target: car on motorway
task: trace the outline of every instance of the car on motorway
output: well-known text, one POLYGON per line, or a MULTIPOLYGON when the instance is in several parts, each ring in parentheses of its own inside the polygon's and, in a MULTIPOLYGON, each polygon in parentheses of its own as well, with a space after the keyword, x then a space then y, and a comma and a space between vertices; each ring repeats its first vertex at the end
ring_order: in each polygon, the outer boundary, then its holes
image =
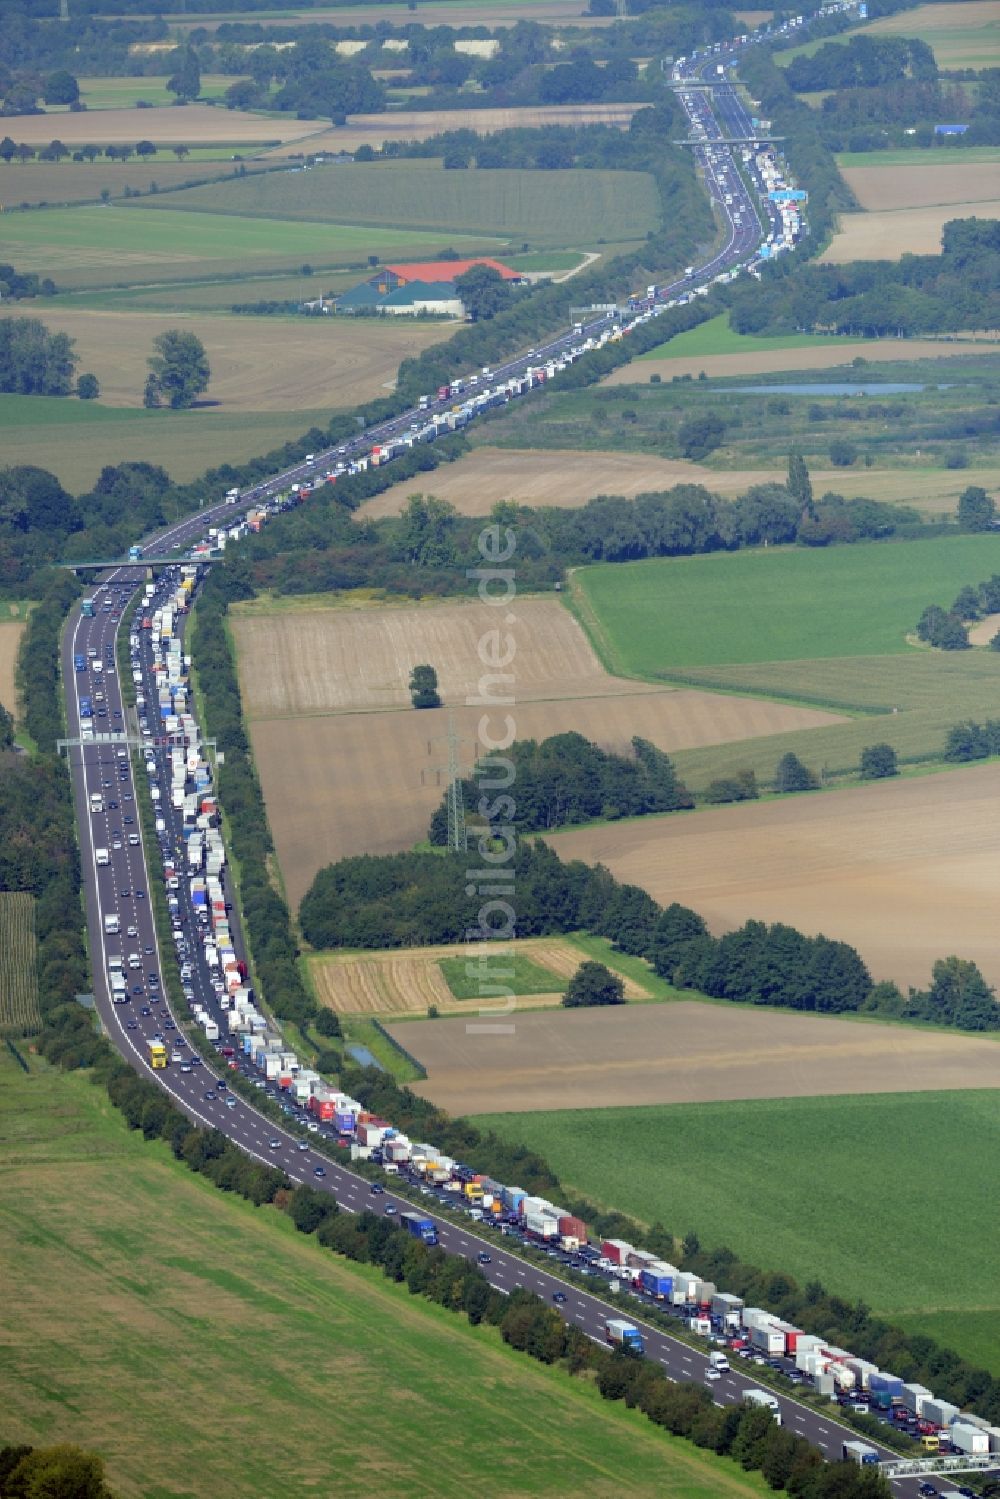
POLYGON ((278 1150, 281 1146, 281 1141, 277 1138, 273 1138, 268 1141, 268 1148, 272 1150, 278 1150))
POLYGON ((491 1263, 491 1255, 485 1251, 480 1251, 477 1256, 477 1260, 479 1264, 484 1265, 491 1263))
POLYGON ((936 1487, 928 1482, 924 1482, 919 1485, 918 1492, 925 1499, 937 1499, 938 1491, 936 1487))
POLYGON ((125 900, 129 899, 131 897, 131 893, 128 888, 124 888, 119 891, 119 895, 120 899, 125 900))
POLYGON ((300 1141, 297 1146, 299 1151, 308 1151, 310 1147, 309 1143, 305 1141, 300 1141))
POLYGON ((190 1073, 192 1069, 190 1062, 182 1062, 180 1069, 182 1073, 190 1073))
POLYGON ((225 1101, 227 1108, 232 1109, 237 1106, 237 1101, 235 1097, 229 1095, 225 1101))
POLYGON ((314 1177, 319 1178, 325 1178, 326 1174, 326 1169, 322 1166, 318 1166, 314 1168, 314 1177))
POLYGON ((565 1293, 561 1291, 556 1291, 552 1293, 552 1299, 555 1304, 563 1304, 566 1302, 567 1298, 565 1293))
POLYGON ((722 1376, 721 1371, 710 1365, 704 1369, 704 1377, 706 1381, 713 1382, 721 1380, 722 1376))
POLYGON ((384 1189, 382 1185, 378 1183, 373 1183, 370 1187, 370 1195, 379 1195, 383 1193, 384 1189))
POLYGON ((394 1216, 397 1210, 392 1203, 388 1203, 385 1207, 384 1212, 385 1216, 394 1216))
POLYGON ((130 1029, 136 1029, 138 1024, 134 1018, 130 1017, 125 1022, 126 1027, 130 1029))
POLYGON ((217 1096, 214 1090, 209 1089, 204 1092, 204 1097, 205 1101, 216 1101, 217 1096))

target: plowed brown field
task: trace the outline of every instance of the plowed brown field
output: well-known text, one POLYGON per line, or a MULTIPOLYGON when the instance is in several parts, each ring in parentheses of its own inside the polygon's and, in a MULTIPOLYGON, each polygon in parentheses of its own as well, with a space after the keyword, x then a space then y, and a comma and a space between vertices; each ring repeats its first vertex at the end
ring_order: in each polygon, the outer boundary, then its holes
POLYGON ((15 621, 0 623, 0 702, 11 714, 16 716, 17 700, 15 677, 17 654, 24 625, 15 621))
POLYGON ((841 168, 842 174, 863 208, 868 211, 886 211, 946 204, 969 204, 996 199, 998 175, 995 165, 953 164, 841 168))
MULTIPOLYGON (((531 506, 576 507, 599 495, 631 496, 684 483, 702 484, 712 492, 730 498, 759 483, 786 481, 785 469, 714 470, 692 462, 608 451, 483 449, 476 448, 459 463, 444 466, 426 480, 426 492, 452 504, 461 515, 486 516, 498 501, 509 500, 531 506)), ((831 490, 849 497, 859 496, 914 505, 929 513, 954 513, 960 493, 971 483, 989 488, 995 482, 995 470, 954 472, 941 469, 885 469, 833 470, 809 469, 817 494, 831 490)), ((400 514, 414 488, 413 480, 395 485, 362 507, 364 516, 375 518, 400 514)))
POLYGON ((762 1011, 691 1001, 626 1009, 513 1013, 508 1034, 477 1029, 475 1023, 452 1018, 425 1024, 405 1023, 389 1028, 429 1071, 428 1081, 409 1085, 452 1113, 459 1114, 744 1099, 1000 1087, 1000 1044, 989 1039, 935 1033, 841 1019, 762 1011))
POLYGON ((678 819, 658 819, 570 831, 551 839, 562 857, 604 862, 619 878, 641 885, 663 904, 676 900, 695 908, 718 933, 751 918, 788 923, 802 930, 848 941, 858 948, 876 978, 926 987, 933 962, 954 953, 978 963, 991 984, 1000 985, 1000 947, 997 918, 1000 907, 1000 766, 990 765, 894 783, 879 783, 825 795, 807 795, 704 812, 678 819))
MULTIPOLYGON (((951 202, 942 206, 927 206, 866 213, 844 213, 839 216, 837 231, 830 244, 819 258, 822 263, 841 264, 857 260, 896 260, 905 253, 940 255, 943 226, 952 219, 977 217, 990 220, 1000 218, 1000 199, 995 197, 971 202, 951 202)), ((869 357, 865 345, 856 345, 852 352, 869 357)), ((983 169, 995 176, 995 169, 983 169)))
POLYGON ((837 722, 836 715, 763 700, 689 690, 660 689, 605 674, 576 620, 556 598, 525 598, 515 602, 516 621, 508 626, 517 648, 511 667, 513 704, 485 709, 466 701, 476 695, 480 668, 476 647, 486 631, 497 626, 496 611, 473 602, 367 609, 308 609, 275 613, 237 608, 230 615, 239 652, 241 685, 277 852, 291 902, 297 905, 320 867, 347 854, 395 852, 423 839, 446 784, 448 708, 417 712, 406 706, 410 667, 425 660, 437 666, 444 704, 452 705, 463 767, 472 767, 485 711, 492 735, 500 738, 509 712, 517 738, 543 738, 573 729, 607 748, 625 750, 635 734, 669 751, 744 739, 837 722))
POLYGON ((59 114, 57 119, 47 114, 7 117, 3 129, 15 142, 36 146, 47 145, 57 135, 71 150, 86 144, 133 144, 141 138, 158 144, 213 145, 217 143, 256 143, 298 140, 329 128, 324 120, 300 120, 289 117, 268 117, 194 103, 185 107, 157 106, 138 112, 134 109, 115 109, 59 114))
MULTIPOLYGON (((456 1000, 441 972, 439 962, 441 958, 470 956, 468 947, 460 945, 360 954, 323 953, 309 958, 309 970, 319 1001, 341 1014, 400 1015, 425 1012, 431 1003, 443 1012, 476 1016, 480 1007, 479 1000, 456 1000)), ((508 946, 561 977, 573 977, 586 955, 570 943, 551 938, 517 940, 508 946)), ((537 994, 517 998, 517 1007, 536 1008, 557 1005, 563 996, 555 991, 550 994, 537 994)), ((631 979, 625 978, 625 995, 632 1000, 647 997, 645 991, 631 979)), ((496 1006, 497 1001, 483 1000, 482 1007, 496 1006)))
MULTIPOLYGON (((110 405, 140 408, 153 339, 169 327, 194 332, 205 346, 212 374, 206 399, 232 412, 300 411, 307 396, 311 408, 351 406, 359 400, 383 397, 394 382, 400 360, 417 354, 441 337, 439 328, 405 319, 367 322, 362 337, 354 327, 331 320, 304 319, 292 327, 283 320, 144 311, 140 313, 45 308, 45 323, 51 332, 65 332, 75 340, 82 367, 98 375, 102 396, 110 405)), ((18 315, 19 304, 9 304, 10 315, 18 315)))
MULTIPOLYGON (((664 380, 685 375, 696 377, 703 371, 709 379, 799 370, 850 370, 852 358, 863 357, 871 363, 996 353, 996 344, 992 340, 953 342, 915 339, 899 340, 889 338, 849 344, 849 354, 832 339, 829 347, 821 347, 696 356, 685 358, 637 360, 614 372, 603 383, 611 385, 648 383, 651 375, 659 372, 664 380)), ((911 244, 895 249, 882 243, 879 249, 857 250, 842 258, 894 258, 904 249, 914 249, 911 244)), ((856 214, 842 216, 843 224, 849 219, 860 226, 873 217, 894 218, 902 215, 878 216, 856 214)), ((952 210, 913 210, 922 214, 939 213, 940 223, 957 216, 952 210)), ((940 253, 939 237, 930 253, 940 253)), ((830 251, 841 241, 838 234, 830 251)), ((829 250, 823 259, 833 258, 829 250)))

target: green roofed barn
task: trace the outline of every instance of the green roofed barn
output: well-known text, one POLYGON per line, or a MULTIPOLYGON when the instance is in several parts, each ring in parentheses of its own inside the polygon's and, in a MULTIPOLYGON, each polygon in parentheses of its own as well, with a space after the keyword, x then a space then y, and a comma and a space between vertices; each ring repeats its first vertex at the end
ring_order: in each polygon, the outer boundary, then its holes
POLYGON ((496 270, 506 282, 517 283, 521 278, 517 272, 488 256, 465 260, 447 260, 407 265, 387 265, 379 268, 368 280, 337 298, 335 305, 338 313, 345 314, 374 311, 390 315, 415 315, 422 312, 443 316, 463 317, 466 313, 454 280, 475 265, 484 265, 496 270))

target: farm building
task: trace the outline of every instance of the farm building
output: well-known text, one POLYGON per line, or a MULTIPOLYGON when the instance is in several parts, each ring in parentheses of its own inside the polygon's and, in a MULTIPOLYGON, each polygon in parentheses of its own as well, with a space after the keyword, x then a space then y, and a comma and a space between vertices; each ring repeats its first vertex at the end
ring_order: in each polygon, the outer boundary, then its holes
POLYGON ((480 257, 466 260, 448 260, 405 265, 388 265, 381 267, 368 280, 337 298, 336 309, 339 314, 375 311, 391 315, 415 315, 421 311, 437 315, 462 317, 465 311, 454 280, 477 264, 495 269, 507 282, 517 282, 521 279, 518 273, 490 258, 480 257))

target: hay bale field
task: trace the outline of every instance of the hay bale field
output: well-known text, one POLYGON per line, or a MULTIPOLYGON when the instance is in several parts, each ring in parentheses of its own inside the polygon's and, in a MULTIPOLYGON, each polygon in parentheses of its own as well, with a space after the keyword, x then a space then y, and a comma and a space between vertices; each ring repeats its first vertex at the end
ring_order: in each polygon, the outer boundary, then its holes
POLYGON ((1000 985, 1000 956, 995 939, 995 914, 1000 904, 1000 841, 995 812, 1000 789, 1000 765, 990 764, 905 781, 872 783, 826 795, 807 795, 711 810, 675 820, 657 818, 570 831, 550 838, 562 858, 605 863, 619 879, 639 884, 663 904, 678 900, 702 914, 717 934, 750 919, 785 922, 805 932, 844 940, 857 947, 875 978, 926 987, 934 960, 955 954, 978 963, 991 985, 1000 985))
POLYGON ((23 622, 9 621, 0 622, 0 702, 12 715, 17 716, 17 694, 15 678, 16 673, 17 655, 24 626, 23 622))
MULTIPOLYGON (((992 220, 1000 217, 1000 199, 995 197, 973 202, 951 202, 945 206, 927 206, 866 213, 844 213, 839 216, 837 230, 830 244, 819 258, 821 263, 842 264, 857 260, 897 260, 904 253, 935 255, 940 254, 942 231, 945 223, 954 219, 975 217, 992 220)), ((865 345, 858 345, 858 352, 865 353, 865 345)))
MULTIPOLYGON (((853 360, 860 357, 870 362, 882 363, 996 352, 996 342, 985 338, 946 342, 927 339, 886 339, 844 343, 832 339, 824 346, 811 348, 760 350, 752 352, 672 358, 637 360, 615 371, 601 383, 611 385, 647 384, 653 374, 659 373, 664 381, 683 375, 696 377, 703 372, 709 378, 748 376, 804 370, 842 371, 855 380, 858 373, 850 367, 853 360)), ((891 258, 885 244, 878 250, 856 251, 841 258, 891 258)), ((959 215, 952 209, 940 209, 938 238, 930 253, 940 252, 940 224, 959 215)), ((861 223, 874 216, 866 214, 842 215, 842 224, 849 219, 861 223)), ((841 240, 839 233, 824 258, 831 259, 831 251, 841 240)), ((937 210, 925 209, 914 213, 933 214, 937 210)), ((841 479, 839 473, 837 487, 840 492, 841 479)), ((900 213, 884 217, 898 218, 900 213)))
MULTIPOLYGON (((597 104, 526 106, 504 108, 432 111, 428 110, 393 111, 389 113, 348 115, 346 124, 308 137, 308 151, 351 152, 364 143, 379 148, 385 140, 422 140, 445 131, 470 130, 484 136, 506 129, 537 128, 549 125, 576 126, 596 123, 626 129, 637 110, 650 106, 641 103, 597 104)), ((269 159, 286 157, 304 149, 301 142, 286 141, 265 153, 269 159)), ((344 12, 337 12, 337 25, 345 25, 344 12)))
MULTIPOLYGON (((619 495, 631 498, 646 491, 667 489, 682 483, 702 484, 714 493, 731 499, 755 484, 786 481, 786 469, 719 470, 684 460, 663 459, 647 454, 571 449, 525 450, 477 447, 459 462, 441 467, 427 482, 427 492, 452 504, 461 515, 486 516, 498 501, 507 500, 534 507, 574 508, 599 495, 619 495)), ((859 496, 915 506, 930 514, 950 514, 956 510, 959 495, 970 483, 990 489, 996 482, 995 469, 955 471, 923 468, 837 470, 809 468, 816 494, 832 490, 849 498, 859 496)), ((393 486, 364 505, 360 513, 371 520, 400 514, 414 489, 413 479, 393 486)))
MULTIPOLYGON (((311 955, 307 959, 311 981, 319 1001, 340 1014, 391 1016, 424 1014, 431 1003, 443 1013, 474 1014, 480 1005, 497 1007, 496 998, 458 1000, 441 972, 440 961, 447 958, 477 962, 481 948, 458 945, 355 954, 328 952, 311 955)), ((516 941, 502 948, 486 948, 491 955, 485 973, 495 975, 510 962, 509 952, 553 974, 551 991, 517 996, 517 1007, 549 1007, 559 1003, 563 986, 559 983, 573 976, 587 955, 567 940, 558 938, 535 938, 516 941)), ((637 1000, 649 997, 644 989, 623 973, 627 998, 637 1000)), ((496 983, 508 982, 498 975, 496 983)))
MULTIPOLYGON (((268 611, 260 606, 236 607, 230 616, 239 654, 241 688, 278 855, 290 899, 296 907, 320 866, 347 854, 396 852, 425 837, 429 820, 443 793, 447 708, 417 712, 408 707, 406 684, 411 666, 426 659, 437 666, 444 703, 452 705, 466 767, 472 764, 484 709, 469 703, 479 680, 478 641, 498 623, 489 606, 466 602, 418 606, 268 611)), ((839 723, 835 714, 757 699, 696 691, 662 689, 606 674, 574 617, 554 598, 526 598, 516 603, 513 706, 490 709, 494 718, 512 714, 519 739, 575 730, 610 749, 624 750, 636 733, 669 751, 839 723)))
POLYGON ((921 164, 918 155, 911 166, 860 166, 842 167, 841 172, 863 210, 885 212, 939 205, 988 203, 995 202, 997 174, 977 163, 921 164))
MULTIPOLYGON (((188 146, 222 144, 242 145, 301 141, 329 128, 325 120, 300 120, 287 116, 267 116, 193 103, 184 107, 158 106, 141 111, 127 108, 59 114, 57 119, 48 114, 6 117, 3 128, 15 141, 35 147, 46 146, 56 136, 72 150, 92 142, 103 147, 112 144, 132 144, 143 138, 157 145, 184 144, 188 146)), ((108 163, 109 171, 117 173, 118 165, 108 163)))
POLYGON ((480 1034, 460 1018, 421 1024, 403 1022, 387 1027, 428 1070, 428 1080, 409 1085, 453 1114, 494 1113, 748 1099, 1000 1087, 1000 1046, 992 1040, 849 1020, 685 1001, 677 1003, 594 1010, 515 1013, 510 1034, 480 1034))
MULTIPOLYGON (((417 354, 442 337, 440 327, 404 318, 365 323, 364 327, 323 319, 260 319, 149 311, 126 312, 72 309, 61 304, 44 308, 44 321, 51 332, 65 332, 75 340, 81 370, 94 371, 101 383, 101 401, 115 407, 140 408, 154 337, 172 327, 194 332, 204 344, 213 376, 204 401, 233 412, 264 412, 347 407, 358 401, 384 396, 393 383, 400 360, 417 354)), ((0 315, 24 316, 23 304, 5 304, 0 315)), ((234 300, 240 297, 239 286, 233 286, 234 300)))

